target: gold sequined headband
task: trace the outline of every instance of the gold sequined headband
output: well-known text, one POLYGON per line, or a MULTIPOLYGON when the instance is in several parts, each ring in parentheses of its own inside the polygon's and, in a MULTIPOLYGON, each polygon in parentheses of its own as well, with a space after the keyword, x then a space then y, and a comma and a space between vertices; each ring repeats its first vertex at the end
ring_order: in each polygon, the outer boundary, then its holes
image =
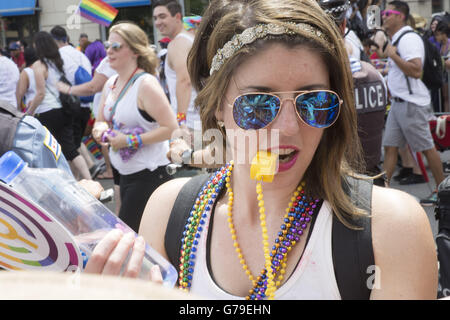
POLYGON ((233 55, 245 45, 247 45, 259 39, 265 38, 269 35, 281 35, 285 34, 292 35, 298 34, 306 36, 313 36, 330 48, 330 44, 327 37, 323 33, 322 31, 311 25, 304 23, 285 22, 281 24, 260 24, 246 29, 241 33, 233 36, 233 38, 224 45, 223 48, 217 50, 216 54, 213 58, 210 71, 210 75, 219 70, 226 60, 233 56, 233 55))

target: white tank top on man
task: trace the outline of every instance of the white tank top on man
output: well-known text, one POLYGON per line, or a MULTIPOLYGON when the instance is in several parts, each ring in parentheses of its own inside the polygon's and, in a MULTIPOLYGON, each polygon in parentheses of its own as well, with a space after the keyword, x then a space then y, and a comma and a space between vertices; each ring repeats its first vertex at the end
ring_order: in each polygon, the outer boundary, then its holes
MULTIPOLYGON (((171 105, 176 115, 178 109, 177 105, 176 88, 176 79, 177 81, 176 73, 169 65, 167 58, 164 66, 164 70, 166 78, 166 82, 169 90, 170 100, 171 105)), ((190 129, 201 130, 201 122, 198 110, 195 109, 194 101, 198 93, 192 87, 190 100, 188 108, 186 115, 186 126, 190 129)), ((180 33, 174 38, 182 37, 187 39, 193 43, 194 40, 193 36, 184 33, 180 33)))

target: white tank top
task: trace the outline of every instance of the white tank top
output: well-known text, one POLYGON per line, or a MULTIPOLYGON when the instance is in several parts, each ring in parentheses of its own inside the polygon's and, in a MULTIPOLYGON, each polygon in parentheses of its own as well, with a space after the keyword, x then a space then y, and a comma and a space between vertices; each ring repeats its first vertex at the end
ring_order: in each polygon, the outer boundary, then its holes
POLYGON ((36 84, 35 80, 34 71, 32 68, 28 67, 26 68, 24 68, 24 70, 27 74, 29 82, 29 85, 27 90, 25 94, 25 105, 35 97, 36 93, 36 84))
MULTIPOLYGON (((289 279, 280 287, 275 291, 275 299, 284 300, 340 300, 341 298, 335 276, 332 255, 332 221, 333 217, 331 208, 328 202, 324 201, 316 219, 310 238, 305 248, 301 259, 289 279)), ((232 295, 226 292, 217 285, 212 278, 207 267, 206 254, 207 235, 209 227, 209 219, 210 215, 208 215, 205 230, 201 235, 197 249, 197 255, 190 292, 205 298, 206 299, 224 299, 228 300, 233 299, 243 299, 246 297, 240 297, 232 295)))
MULTIPOLYGON (((112 98, 111 91, 111 87, 117 79, 118 75, 113 76, 107 81, 106 86, 107 90, 106 92, 107 96, 104 108, 104 116, 107 121, 113 120, 114 128, 115 129, 125 133, 129 130, 140 126, 146 132, 154 130, 160 127, 156 121, 152 122, 148 121, 139 113, 137 99, 138 91, 141 81, 146 77, 154 77, 148 74, 139 77, 127 91, 118 104, 115 110, 114 118, 111 120, 111 109, 115 102, 112 98)), ((165 141, 156 143, 144 145, 127 161, 122 160, 119 151, 115 151, 110 147, 110 157, 112 165, 123 175, 127 175, 141 171, 145 169, 152 171, 161 166, 169 164, 169 160, 167 159, 166 155, 169 150, 169 145, 168 141, 165 141)))
MULTIPOLYGON (((186 115, 186 126, 191 129, 201 130, 201 122, 198 110, 195 109, 194 101, 198 93, 192 87, 190 100, 188 108, 186 115)), ((176 115, 177 112, 176 84, 176 74, 174 70, 170 67, 167 58, 164 66, 164 70, 166 78, 166 82, 168 87, 170 98, 171 105, 176 115)), ((186 38, 192 43, 194 39, 193 37, 187 34, 183 33, 179 33, 175 38, 180 37, 186 38)))
POLYGON ((54 64, 50 61, 46 61, 47 66, 48 74, 45 85, 45 95, 43 100, 34 113, 43 113, 55 109, 62 108, 61 104, 59 100, 59 92, 56 86, 57 81, 59 81, 61 74, 54 64))

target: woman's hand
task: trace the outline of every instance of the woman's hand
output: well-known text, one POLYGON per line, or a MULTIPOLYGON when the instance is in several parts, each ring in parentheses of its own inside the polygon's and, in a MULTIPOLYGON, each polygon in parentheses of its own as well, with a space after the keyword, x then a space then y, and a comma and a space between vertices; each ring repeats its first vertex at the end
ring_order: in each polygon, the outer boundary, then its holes
POLYGON ((68 94, 70 87, 69 85, 61 81, 58 81, 56 84, 56 86, 59 92, 61 92, 65 94, 68 94))
POLYGON ((108 141, 110 146, 115 150, 117 150, 128 147, 127 139, 127 135, 126 135, 121 132, 116 130, 112 130, 112 134, 109 134, 108 137, 108 141))
POLYGON ((100 199, 101 194, 104 190, 103 186, 97 181, 92 180, 82 179, 83 180, 78 181, 78 185, 82 186, 87 191, 93 196, 97 199, 100 199))
MULTIPOLYGON (((136 238, 134 233, 130 232, 125 234, 119 229, 114 229, 107 234, 96 246, 85 268, 85 272, 90 273, 108 275, 120 275, 122 267, 131 249, 131 254, 127 264, 124 269, 122 275, 126 277, 137 278, 140 274, 145 253, 145 242, 142 236, 136 238)), ((149 280, 162 284, 162 276, 158 266, 155 265, 149 274, 149 280)))
POLYGON ((102 139, 103 133, 107 131, 109 128, 107 122, 103 121, 96 121, 94 124, 92 131, 92 135, 94 139, 97 143, 102 144, 102 139))
POLYGON ((184 140, 180 138, 173 140, 170 143, 170 149, 167 153, 167 158, 173 163, 178 164, 182 164, 183 162, 182 155, 184 151, 191 149, 187 142, 184 140))

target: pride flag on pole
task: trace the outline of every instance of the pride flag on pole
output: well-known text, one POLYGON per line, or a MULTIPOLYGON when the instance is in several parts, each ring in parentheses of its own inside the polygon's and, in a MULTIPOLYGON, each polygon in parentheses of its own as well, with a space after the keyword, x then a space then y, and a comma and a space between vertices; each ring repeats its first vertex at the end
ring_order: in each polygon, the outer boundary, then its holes
POLYGON ((116 17, 118 13, 117 9, 104 2, 100 0, 81 0, 79 7, 79 12, 81 16, 91 21, 102 25, 108 27, 116 17))

